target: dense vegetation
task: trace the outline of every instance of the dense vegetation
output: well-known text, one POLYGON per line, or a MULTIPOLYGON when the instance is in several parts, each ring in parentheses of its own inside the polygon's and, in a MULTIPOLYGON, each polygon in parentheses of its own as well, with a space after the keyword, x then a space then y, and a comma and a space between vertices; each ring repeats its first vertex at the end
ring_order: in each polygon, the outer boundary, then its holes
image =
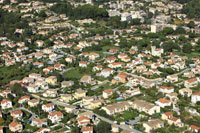
POLYGON ((20 15, 16 13, 4 11, 1 8, 0 11, 0 36, 6 36, 10 38, 15 39, 19 37, 15 34, 14 33, 16 29, 24 29, 28 27, 28 24, 26 20, 25 19, 21 19, 20 15))
POLYGON ((62 14, 67 14, 65 15, 73 19, 80 19, 93 18, 91 19, 103 18, 108 17, 108 13, 104 8, 100 8, 97 6, 87 5, 79 6, 76 8, 74 8, 71 4, 67 3, 58 3, 52 7, 51 6, 51 10, 57 13, 62 14))
POLYGON ((190 2, 192 0, 173 0, 171 1, 175 1, 182 4, 190 2))
POLYGON ((188 14, 186 15, 190 18, 193 18, 200 19, 200 7, 199 9, 200 5, 200 0, 192 0, 186 4, 183 9, 183 13, 188 14))

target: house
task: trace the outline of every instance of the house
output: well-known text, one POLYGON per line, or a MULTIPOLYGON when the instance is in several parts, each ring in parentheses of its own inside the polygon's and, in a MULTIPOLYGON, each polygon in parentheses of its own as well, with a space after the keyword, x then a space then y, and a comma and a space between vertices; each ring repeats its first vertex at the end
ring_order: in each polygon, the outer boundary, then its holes
POLYGON ((99 54, 92 52, 91 53, 90 52, 88 56, 90 60, 95 60, 95 59, 100 57, 99 54))
POLYGON ((113 103, 113 104, 102 107, 102 109, 106 111, 107 114, 112 115, 117 114, 115 113, 120 113, 124 111, 129 109, 131 106, 131 104, 127 101, 122 101, 124 102, 113 103))
POLYGON ((71 101, 72 99, 73 101, 73 96, 70 94, 61 94, 60 97, 60 101, 67 102, 71 101))
POLYGON ((162 86, 159 88, 159 92, 166 93, 166 94, 174 92, 174 87, 170 86, 172 87, 162 86))
POLYGON ((63 88, 70 87, 74 85, 74 81, 62 81, 61 84, 61 88, 63 88))
POLYGON ((120 62, 114 62, 110 64, 107 66, 113 69, 114 67, 114 69, 119 68, 123 67, 122 66, 122 63, 120 62))
POLYGON ((31 107, 34 107, 38 105, 39 104, 39 100, 37 99, 33 99, 28 101, 28 105, 31 107))
POLYGON ((92 80, 91 76, 87 75, 84 75, 80 80, 81 84, 82 83, 90 84, 92 80))
POLYGON ((81 128, 81 132, 84 133, 93 133, 93 127, 91 126, 84 126, 81 128))
POLYGON ((85 126, 89 124, 90 124, 90 119, 88 117, 82 116, 80 117, 78 117, 77 122, 78 120, 78 125, 81 126, 85 126))
POLYGON ((100 65, 93 67, 93 69, 94 73, 95 71, 99 71, 102 70, 103 66, 101 65, 100 65))
POLYGON ((113 124, 111 126, 111 131, 114 133, 118 133, 119 131, 119 127, 117 125, 113 124))
POLYGON ((93 119, 94 118, 94 114, 93 113, 88 111, 89 112, 85 112, 78 114, 78 117, 82 117, 82 116, 86 117, 90 119, 93 119))
POLYGON ((45 80, 48 84, 52 85, 56 85, 57 83, 57 77, 55 76, 51 76, 45 79, 45 80))
POLYGON ((54 108, 54 104, 53 103, 49 103, 47 104, 43 104, 42 106, 42 110, 45 112, 52 112, 54 108))
POLYGON ((87 104, 83 106, 87 109, 88 109, 92 110, 96 108, 98 108, 102 105, 102 101, 100 100, 95 100, 91 101, 87 104))
POLYGON ((111 63, 115 62, 116 58, 113 56, 109 56, 111 57, 107 57, 105 60, 105 62, 110 63, 111 63))
POLYGON ((12 101, 8 99, 3 99, 1 102, 1 108, 3 109, 7 109, 12 108, 12 101))
POLYGON ((39 86, 38 86, 34 83, 32 84, 28 84, 30 85, 26 86, 27 90, 32 93, 38 93, 39 91, 39 86))
POLYGON ((46 133, 52 131, 48 128, 41 128, 34 133, 46 133))
POLYGON ((42 78, 38 78, 35 82, 36 85, 41 89, 45 90, 49 89, 48 83, 46 81, 45 83, 45 78, 41 77, 42 78))
POLYGON ((114 90, 112 89, 106 89, 108 90, 104 90, 102 95, 104 99, 105 98, 106 99, 107 98, 113 94, 114 90))
POLYGON ((183 75, 183 77, 191 78, 195 77, 195 74, 192 72, 185 72, 183 75))
POLYGON ((42 95, 45 97, 55 97, 59 94, 57 92, 58 88, 56 89, 49 89, 43 92, 42 95))
POLYGON ((175 73, 174 75, 168 75, 165 81, 168 82, 172 83, 177 82, 178 82, 178 77, 175 73))
POLYGON ((198 85, 198 82, 196 78, 191 78, 193 79, 189 79, 184 81, 184 85, 186 88, 190 88, 194 87, 198 85))
POLYGON ((54 69, 57 70, 61 71, 65 69, 63 68, 67 67, 63 64, 58 63, 54 65, 54 69))
POLYGON ((147 102, 143 100, 141 100, 135 99, 133 103, 132 102, 132 107, 140 112, 144 111, 146 113, 150 115, 153 115, 155 113, 159 113, 160 111, 160 107, 155 105, 152 103, 147 102))
POLYGON ((100 72, 100 76, 104 77, 104 78, 108 77, 115 72, 110 68, 106 68, 104 69, 100 72))
POLYGON ((11 132, 22 132, 23 128, 23 125, 20 123, 16 122, 12 122, 9 124, 9 128, 11 132))
POLYGON ((24 77, 22 81, 22 83, 29 84, 30 84, 34 83, 34 79, 29 77, 24 77))
POLYGON ((196 133, 198 133, 200 129, 200 127, 193 125, 192 124, 189 128, 190 130, 196 133))
POLYGON ((75 113, 77 111, 75 106, 71 105, 66 105, 65 107, 65 111, 68 113, 75 113))
POLYGON ((21 110, 17 110, 13 111, 10 113, 12 117, 20 120, 22 119, 23 113, 21 110))
POLYGON ((175 92, 170 93, 166 94, 166 97, 170 99, 169 100, 173 103, 177 103, 178 99, 179 101, 178 94, 175 92))
POLYGON ((86 61, 80 61, 79 63, 79 67, 87 67, 88 64, 90 64, 86 61))
POLYGON ((61 112, 59 112, 55 111, 57 112, 52 112, 48 114, 48 119, 50 119, 52 123, 57 123, 61 121, 63 117, 63 113, 61 112))
POLYGON ((163 55, 164 51, 162 48, 156 48, 155 46, 151 46, 151 54, 154 56, 162 57, 161 56, 162 53, 163 55))
POLYGON ((179 94, 185 97, 190 97, 192 94, 192 90, 188 88, 184 88, 179 90, 179 94))
POLYGON ((36 80, 36 79, 41 78, 41 74, 34 73, 30 73, 32 74, 29 74, 29 78, 36 80))
POLYGON ((90 104, 92 100, 93 102, 94 98, 95 97, 87 96, 82 98, 82 103, 81 104, 82 106, 90 104))
POLYGON ((167 112, 163 113, 161 117, 162 119, 167 121, 169 125, 173 125, 174 123, 174 125, 179 127, 183 127, 184 124, 181 122, 180 118, 174 117, 172 112, 167 112))
POLYGON ((166 106, 171 106, 171 101, 167 99, 161 98, 155 102, 156 104, 163 108, 166 106))
POLYGON ((9 59, 11 60, 7 60, 5 63, 6 66, 10 66, 16 64, 15 60, 9 59))
POLYGON ((30 96, 23 96, 18 100, 18 104, 19 102, 21 104, 30 100, 30 96))
POLYGON ((121 73, 114 77, 114 81, 115 79, 118 83, 119 82, 125 83, 128 75, 125 73, 121 73))
POLYGON ((131 88, 127 90, 123 93, 123 97, 127 98, 130 97, 141 94, 141 92, 139 88, 137 88, 131 87, 131 88))
POLYGON ((79 89, 77 89, 73 96, 74 96, 74 98, 78 99, 82 98, 86 96, 86 91, 79 89))
POLYGON ((44 43, 44 41, 40 40, 36 40, 36 42, 35 42, 38 47, 43 47, 44 43))
POLYGON ((197 93, 193 93, 191 97, 191 99, 192 103, 196 103, 196 102, 200 101, 200 92, 195 92, 197 93))
POLYGON ((47 126, 47 119, 46 118, 40 119, 41 118, 36 118, 32 120, 31 125, 31 126, 35 126, 40 127, 47 126))
POLYGON ((144 122, 143 125, 144 129, 145 127, 145 132, 149 133, 153 130, 155 130, 155 129, 164 127, 164 122, 158 119, 151 119, 149 120, 147 121, 149 122, 144 122))

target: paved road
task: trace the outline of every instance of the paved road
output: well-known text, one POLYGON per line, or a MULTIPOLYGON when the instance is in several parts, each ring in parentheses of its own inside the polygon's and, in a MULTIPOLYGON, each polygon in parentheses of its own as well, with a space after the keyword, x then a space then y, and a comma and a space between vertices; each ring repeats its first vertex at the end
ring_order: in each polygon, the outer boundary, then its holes
POLYGON ((155 82, 155 84, 161 83, 163 80, 163 78, 151 79, 147 79, 141 76, 136 75, 131 73, 127 73, 128 75, 133 77, 136 78, 141 78, 145 81, 150 82, 155 82))
MULTIPOLYGON (((69 104, 58 101, 55 99, 48 99, 42 98, 36 95, 32 94, 33 97, 43 100, 49 101, 57 105, 65 107, 66 105, 70 105, 69 104)), ((86 111, 88 111, 92 113, 97 117, 103 121, 104 121, 110 124, 115 124, 114 121, 112 121, 102 116, 100 116, 97 114, 96 114, 93 112, 89 110, 85 109, 81 109, 81 110, 86 111)), ((117 125, 119 128, 130 131, 134 133, 140 133, 140 132, 136 130, 129 127, 129 125, 125 125, 127 124, 123 125, 117 125)))
POLYGON ((108 80, 104 80, 101 84, 96 85, 91 88, 91 90, 95 90, 101 86, 109 82, 108 80))
POLYGON ((17 110, 23 110, 28 112, 32 115, 29 119, 29 121, 31 121, 37 117, 38 117, 36 114, 27 109, 23 107, 18 107, 20 108, 16 108, 10 111, 11 112, 17 110))

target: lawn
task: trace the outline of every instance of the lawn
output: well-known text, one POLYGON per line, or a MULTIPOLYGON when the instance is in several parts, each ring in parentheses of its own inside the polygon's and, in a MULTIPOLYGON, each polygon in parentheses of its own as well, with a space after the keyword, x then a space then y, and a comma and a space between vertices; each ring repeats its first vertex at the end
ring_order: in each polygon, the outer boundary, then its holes
POLYGON ((81 73, 78 69, 72 69, 72 70, 65 72, 64 75, 69 79, 80 79, 84 74, 85 73, 81 73))

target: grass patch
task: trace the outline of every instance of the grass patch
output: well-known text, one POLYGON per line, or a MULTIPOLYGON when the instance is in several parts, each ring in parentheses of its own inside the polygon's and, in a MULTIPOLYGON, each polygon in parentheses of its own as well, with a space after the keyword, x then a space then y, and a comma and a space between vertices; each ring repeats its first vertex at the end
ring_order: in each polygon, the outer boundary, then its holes
POLYGON ((77 69, 73 69, 69 71, 64 73, 65 76, 69 79, 80 79, 83 75, 84 77, 84 73, 82 73, 77 69))

